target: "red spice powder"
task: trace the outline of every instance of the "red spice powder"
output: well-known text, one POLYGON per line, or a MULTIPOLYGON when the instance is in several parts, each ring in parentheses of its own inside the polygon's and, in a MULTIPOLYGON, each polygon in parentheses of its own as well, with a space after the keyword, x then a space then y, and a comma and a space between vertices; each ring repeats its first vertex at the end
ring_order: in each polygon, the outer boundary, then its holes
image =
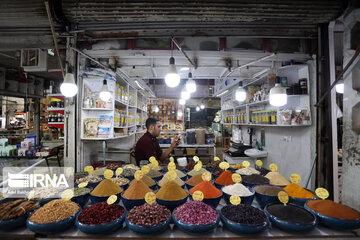
POLYGON ((215 181, 217 184, 226 185, 231 185, 236 183, 232 180, 232 175, 233 173, 227 170, 223 172, 215 181))
POLYGON ((204 196, 204 198, 215 198, 221 196, 221 191, 214 186, 208 181, 203 181, 192 188, 190 189, 190 193, 192 196, 195 191, 199 191, 203 192, 204 196))

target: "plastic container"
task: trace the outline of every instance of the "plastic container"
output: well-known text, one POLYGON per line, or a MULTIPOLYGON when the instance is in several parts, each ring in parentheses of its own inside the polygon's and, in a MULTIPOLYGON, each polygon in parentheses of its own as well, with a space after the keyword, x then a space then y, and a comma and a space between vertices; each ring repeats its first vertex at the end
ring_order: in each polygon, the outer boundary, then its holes
POLYGON ((206 148, 198 148, 197 150, 197 154, 200 155, 207 155, 208 153, 208 149, 206 148))
POLYGON ((196 148, 186 148, 187 154, 188 155, 192 155, 190 156, 196 155, 196 148))

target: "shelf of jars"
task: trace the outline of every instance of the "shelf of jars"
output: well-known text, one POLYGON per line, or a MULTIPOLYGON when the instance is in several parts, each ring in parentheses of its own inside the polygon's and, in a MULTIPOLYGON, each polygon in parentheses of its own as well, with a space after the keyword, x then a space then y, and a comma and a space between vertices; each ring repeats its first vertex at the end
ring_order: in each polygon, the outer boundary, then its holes
POLYGON ((83 94, 82 121, 82 135, 81 140, 107 140, 123 138, 131 136, 135 134, 137 121, 140 123, 144 123, 143 117, 146 117, 143 114, 137 115, 137 105, 142 107, 147 100, 140 94, 138 94, 137 89, 130 86, 125 80, 116 78, 116 81, 109 80, 107 81, 108 89, 114 89, 114 93, 110 91, 112 96, 108 101, 102 101, 99 96, 99 91, 103 85, 101 78, 83 78, 83 94), (141 99, 141 104, 136 102, 141 99), (136 119, 140 117, 140 120, 136 119))
POLYGON ((48 94, 46 98, 50 98, 50 102, 47 107, 46 109, 48 113, 47 117, 47 121, 46 124, 50 127, 58 128, 60 129, 64 129, 64 96, 60 94, 48 94), (53 114, 49 114, 52 113, 57 113, 57 115, 53 114))
POLYGON ((222 96, 222 123, 226 124, 250 126, 281 126, 285 127, 290 126, 311 126, 310 105, 310 100, 309 89, 310 85, 307 65, 297 65, 295 66, 287 66, 279 68, 278 72, 278 76, 271 74, 262 78, 265 81, 260 81, 263 85, 246 85, 247 97, 244 102, 235 101, 235 93, 237 86, 230 90, 226 95, 222 96), (287 92, 287 103, 281 107, 275 107, 269 104, 269 91, 275 78, 279 81, 281 86, 285 88, 287 92))

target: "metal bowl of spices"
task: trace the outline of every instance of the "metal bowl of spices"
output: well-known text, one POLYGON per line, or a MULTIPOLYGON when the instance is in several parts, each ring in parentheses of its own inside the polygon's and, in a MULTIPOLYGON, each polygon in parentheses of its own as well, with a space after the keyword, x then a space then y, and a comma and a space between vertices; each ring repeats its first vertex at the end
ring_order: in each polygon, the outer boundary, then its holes
POLYGON ((82 212, 77 216, 75 224, 78 229, 82 232, 89 234, 104 234, 111 233, 117 230, 122 227, 126 216, 126 213, 122 207, 118 205, 114 204, 108 205, 106 202, 95 204, 82 210, 82 212))
POLYGON ((252 174, 252 175, 243 176, 242 179, 243 180, 242 183, 246 186, 250 187, 254 187, 258 185, 268 184, 270 183, 269 179, 260 175, 256 174, 252 174))
POLYGON ((342 230, 351 230, 355 229, 360 228, 360 212, 354 209, 342 204, 336 203, 331 200, 314 200, 308 201, 305 205, 305 209, 309 211, 315 215, 319 221, 320 224, 327 227, 342 230))
POLYGON ((92 189, 90 188, 73 188, 74 192, 74 195, 71 200, 72 201, 79 204, 82 207, 84 207, 87 202, 88 202, 90 193, 92 189))
POLYGON ((39 205, 39 203, 35 201, 31 201, 23 199, 3 199, 0 203, 0 208, 3 209, 7 209, 6 211, 2 211, 0 214, 0 230, 13 230, 25 225, 29 213, 30 215, 39 205))
POLYGON ((186 232, 195 233, 203 233, 211 231, 217 227, 220 221, 220 214, 214 209, 210 206, 202 202, 198 201, 194 201, 192 202, 188 202, 176 208, 173 212, 172 218, 176 226, 182 230, 186 232))
POLYGON ((227 204, 230 204, 230 199, 231 195, 236 195, 240 197, 241 199, 241 203, 244 204, 251 205, 255 196, 255 192, 252 188, 244 186, 240 186, 243 184, 237 183, 239 184, 229 185, 224 187, 220 190, 223 192, 224 199, 227 204), (228 194, 231 193, 233 194, 228 194))
POLYGON ((125 208, 129 211, 130 210, 136 206, 139 206, 145 203, 145 199, 144 198, 140 199, 129 199, 124 197, 123 195, 124 191, 121 195, 121 199, 125 208))
POLYGON ((261 210, 254 207, 247 205, 243 205, 241 204, 236 206, 230 205, 223 207, 220 212, 221 214, 221 220, 224 226, 230 230, 237 233, 241 233, 250 234, 259 233, 267 229, 269 225, 269 221, 265 213, 261 210))
POLYGON ((314 214, 302 207, 289 203, 285 205, 281 203, 272 203, 265 206, 264 210, 266 214, 269 218, 273 225, 283 230, 288 231, 301 232, 305 232, 312 231, 317 225, 318 221, 314 214))
POLYGON ((55 200, 46 204, 30 215, 26 222, 26 226, 32 231, 36 233, 43 234, 50 234, 64 231, 74 225, 75 220, 77 216, 81 211, 81 207, 77 204, 71 201, 66 201, 59 199, 60 200, 55 200), (64 218, 62 219, 57 221, 52 221, 54 217, 56 219, 60 218, 64 218), (69 215, 69 216, 65 218, 62 217, 69 215), (48 214, 51 210, 52 214, 48 214))
POLYGON ((171 213, 169 209, 156 203, 150 205, 146 203, 142 205, 134 207, 131 211, 129 211, 126 217, 125 221, 128 228, 133 231, 137 233, 146 234, 155 234, 160 233, 166 230, 169 226, 171 219, 171 213))
POLYGON ((267 204, 274 203, 279 203, 278 194, 281 191, 287 192, 285 190, 279 187, 272 186, 268 185, 258 185, 253 188, 255 192, 255 196, 261 208, 264 208, 267 204))

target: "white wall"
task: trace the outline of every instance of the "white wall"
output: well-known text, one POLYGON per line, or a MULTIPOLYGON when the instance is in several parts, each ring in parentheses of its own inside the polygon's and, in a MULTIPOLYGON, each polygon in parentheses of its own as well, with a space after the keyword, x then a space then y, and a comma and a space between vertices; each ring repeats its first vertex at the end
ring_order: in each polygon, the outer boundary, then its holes
MULTIPOLYGON (((352 89, 352 85, 353 77, 359 81, 358 76, 355 76, 354 71, 348 73, 344 78, 343 112, 343 168, 342 191, 341 195, 342 197, 342 203, 358 210, 360 210, 360 194, 359 190, 360 174, 360 135, 352 130, 352 109, 356 104, 360 102, 360 93, 352 89)), ((345 20, 344 43, 344 57, 343 66, 345 66, 356 51, 350 49, 351 29, 356 22, 356 21, 360 21, 360 9, 357 9, 348 15, 345 20)), ((360 68, 360 62, 354 67, 356 68, 360 68)))
MULTIPOLYGON (((316 111, 314 107, 316 96, 316 71, 315 60, 313 60, 308 62, 309 70, 309 77, 311 85, 310 92, 311 97, 310 100, 312 122, 312 126, 302 127, 265 127, 265 145, 264 149, 268 151, 268 157, 263 159, 264 166, 268 167, 270 163, 274 163, 278 165, 279 171, 284 177, 289 178, 292 173, 296 173, 300 175, 302 179, 300 185, 304 187, 311 170, 311 166, 316 150, 316 111), (287 140, 284 139, 285 136, 287 140)), ((249 135, 247 132, 248 127, 241 127, 241 136, 240 140, 244 140, 244 143, 249 144, 249 135)), ((260 127, 255 127, 255 136, 253 136, 253 140, 255 139, 260 142, 261 131, 260 127)), ((310 183, 307 188, 314 190, 314 181, 316 169, 314 168, 310 183)))

